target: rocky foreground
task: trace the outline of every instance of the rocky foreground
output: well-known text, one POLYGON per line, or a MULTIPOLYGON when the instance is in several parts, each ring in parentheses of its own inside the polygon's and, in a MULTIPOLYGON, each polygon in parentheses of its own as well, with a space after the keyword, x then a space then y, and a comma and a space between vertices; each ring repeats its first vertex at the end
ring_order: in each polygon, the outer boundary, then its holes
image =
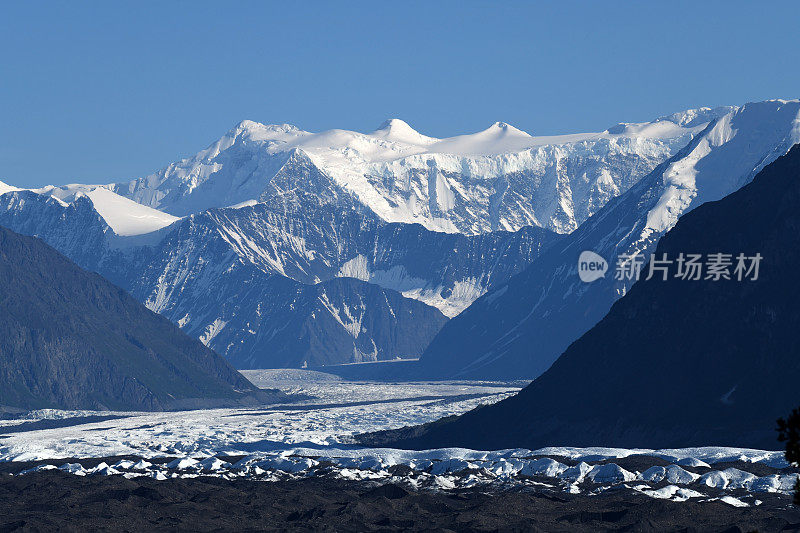
POLYGON ((80 477, 59 471, 45 471, 12 476, 7 463, 0 474, 0 500, 3 504, 0 531, 110 531, 171 530, 199 531, 226 530, 248 531, 259 530, 368 531, 372 530, 451 531, 603 531, 795 531, 800 529, 800 512, 785 495, 763 494, 759 506, 741 508, 719 501, 677 501, 654 499, 627 491, 605 491, 596 495, 524 490, 489 492, 477 489, 446 491, 416 491, 393 484, 379 485, 370 482, 323 478, 308 478, 266 482, 243 479, 235 480, 207 477, 158 480, 149 477, 97 476, 80 477))

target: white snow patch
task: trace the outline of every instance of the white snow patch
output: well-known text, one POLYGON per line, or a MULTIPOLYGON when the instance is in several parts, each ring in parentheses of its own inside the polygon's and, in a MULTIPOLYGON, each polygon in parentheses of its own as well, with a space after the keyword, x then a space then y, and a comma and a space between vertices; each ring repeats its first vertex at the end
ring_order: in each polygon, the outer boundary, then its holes
POLYGON ((228 322, 218 318, 216 319, 210 324, 205 328, 203 334, 199 338, 200 341, 208 347, 211 342, 224 328, 228 322))
POLYGON ((147 234, 175 223, 179 218, 135 202, 119 195, 103 187, 98 187, 84 194, 92 201, 96 210, 114 231, 119 236, 130 236, 147 234))

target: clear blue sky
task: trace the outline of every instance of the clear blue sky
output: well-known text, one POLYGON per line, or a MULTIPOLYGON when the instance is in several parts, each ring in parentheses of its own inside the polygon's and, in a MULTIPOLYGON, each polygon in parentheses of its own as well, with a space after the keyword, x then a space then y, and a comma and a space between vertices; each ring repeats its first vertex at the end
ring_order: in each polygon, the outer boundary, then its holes
POLYGON ((6 2, 0 12, 0 180, 23 186, 77 182, 106 182, 140 177, 203 148, 243 118, 269 123, 289 122, 312 132, 336 127, 370 132, 388 117, 401 117, 422 133, 440 137, 477 131, 500 119, 536 135, 601 130, 620 121, 642 121, 685 108, 800 96, 800 5, 796 2, 746 2, 730 1, 486 3, 482 2, 307 2, 300 6, 284 2, 99 2, 6 2))

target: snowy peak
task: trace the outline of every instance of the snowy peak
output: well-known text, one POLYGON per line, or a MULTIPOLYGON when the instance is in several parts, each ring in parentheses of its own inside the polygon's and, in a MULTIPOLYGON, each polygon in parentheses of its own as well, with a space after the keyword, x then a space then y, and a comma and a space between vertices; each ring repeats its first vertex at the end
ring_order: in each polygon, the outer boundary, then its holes
POLYGON ((705 202, 719 200, 746 184, 766 165, 785 153, 800 140, 800 100, 788 101, 774 100, 747 104, 719 118, 703 135, 683 158, 676 160, 667 166, 662 175, 656 177, 665 187, 658 202, 648 213, 645 237, 651 232, 662 233, 672 227, 683 213, 705 202))
POLYGON ((77 201, 86 200, 115 233, 120 236, 131 236, 147 234, 163 228, 180 219, 179 218, 135 202, 116 193, 104 186, 75 184, 60 186, 47 186, 37 189, 21 189, 8 186, 0 182, 0 195, 10 192, 24 191, 52 199, 65 207, 77 201))
POLYGON ((90 199, 95 209, 118 236, 132 236, 146 234, 159 230, 176 222, 179 218, 135 202, 119 195, 104 187, 98 187, 85 193, 79 193, 90 199))
POLYGON ((7 184, 1 181, 0 182, 0 195, 4 194, 8 192, 18 191, 19 189, 13 186, 7 184))
POLYGON ((662 138, 674 136, 676 132, 702 128, 707 124, 739 109, 737 106, 723 106, 714 108, 705 107, 696 109, 692 109, 663 116, 651 122, 643 123, 619 123, 603 132, 610 135, 641 136, 656 138, 662 138))
POLYGON ((276 124, 266 125, 250 120, 243 120, 235 127, 229 131, 228 136, 233 138, 242 137, 255 141, 272 140, 286 140, 286 137, 294 137, 304 134, 308 134, 295 126, 290 124, 276 124))
POLYGON ((482 132, 476 135, 481 135, 497 137, 502 137, 511 136, 528 138, 532 137, 528 133, 517 128, 507 123, 498 121, 482 132))
POLYGON ((401 119, 393 118, 385 121, 372 133, 381 133, 393 131, 409 131, 418 134, 409 124, 401 119))
POLYGON ((697 108, 675 113, 658 118, 655 122, 665 121, 669 121, 681 127, 694 127, 699 125, 706 124, 727 114, 738 110, 738 106, 720 106, 715 108, 705 107, 697 108))
POLYGON ((402 143, 421 145, 429 145, 439 140, 421 134, 412 128, 409 124, 402 120, 394 118, 384 121, 379 128, 370 134, 371 136, 402 143))
POLYGON ((472 157, 487 156, 495 156, 510 153, 520 153, 541 146, 551 144, 559 144, 563 142, 571 142, 578 139, 568 138, 560 139, 536 138, 521 130, 504 122, 496 122, 481 132, 443 139, 431 147, 430 152, 472 157))
POLYGON ((267 125, 245 119, 204 150, 141 179, 109 186, 113 192, 156 210, 179 216, 270 198, 283 191, 306 203, 304 210, 346 197, 386 222, 418 223, 430 230, 472 235, 501 229, 513 231, 532 224, 561 233, 571 232, 611 199, 622 194, 657 165, 675 154, 710 123, 734 108, 700 108, 662 117, 649 123, 619 125, 602 132, 552 136, 533 136, 507 123, 497 122, 480 132, 440 139, 423 135, 402 120, 394 117, 369 134, 335 128, 313 134, 288 124, 267 125), (314 180, 293 179, 281 170, 295 153, 307 155, 308 163, 296 167, 314 180), (275 183, 276 175, 285 178, 282 184, 275 183))

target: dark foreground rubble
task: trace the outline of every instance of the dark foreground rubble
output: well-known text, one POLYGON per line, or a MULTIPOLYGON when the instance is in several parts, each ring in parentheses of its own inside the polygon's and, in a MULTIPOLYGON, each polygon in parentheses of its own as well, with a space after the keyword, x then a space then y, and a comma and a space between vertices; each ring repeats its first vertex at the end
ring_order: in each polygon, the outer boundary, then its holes
POLYGON ((121 476, 96 476, 80 477, 56 471, 46 471, 20 476, 0 474, 0 531, 137 531, 172 530, 195 531, 235 530, 362 531, 605 531, 796 531, 800 530, 800 512, 786 496, 765 494, 759 506, 740 509, 719 501, 700 502, 659 500, 624 491, 607 491, 597 495, 552 494, 529 492, 489 493, 475 489, 445 492, 413 491, 394 485, 375 486, 370 483, 318 478, 270 482, 199 477, 159 481, 145 477, 127 479, 121 476))

